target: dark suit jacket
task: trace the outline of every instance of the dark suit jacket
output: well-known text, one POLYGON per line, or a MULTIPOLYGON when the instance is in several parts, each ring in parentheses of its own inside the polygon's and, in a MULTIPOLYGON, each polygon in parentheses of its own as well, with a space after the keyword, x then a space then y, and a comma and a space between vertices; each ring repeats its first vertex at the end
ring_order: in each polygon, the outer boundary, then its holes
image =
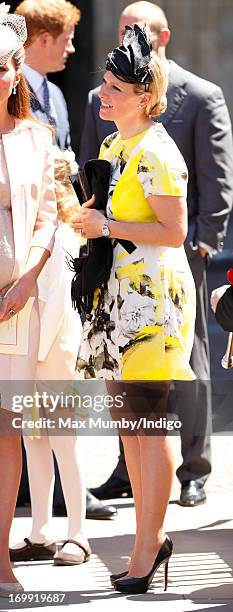
MULTIPOLYGON (((188 204, 189 226, 186 242, 187 255, 192 256, 192 246, 197 244, 201 241, 218 250, 222 250, 224 237, 226 233, 227 223, 233 200, 233 154, 231 124, 229 115, 221 89, 214 84, 202 79, 178 66, 175 62, 169 60, 169 84, 167 96, 168 100, 167 110, 159 119, 178 146, 186 162, 189 172, 188 195, 188 204)), ((100 87, 89 92, 79 159, 81 166, 88 159, 97 157, 100 145, 105 137, 116 130, 115 124, 99 118, 99 100, 98 95, 100 87)))

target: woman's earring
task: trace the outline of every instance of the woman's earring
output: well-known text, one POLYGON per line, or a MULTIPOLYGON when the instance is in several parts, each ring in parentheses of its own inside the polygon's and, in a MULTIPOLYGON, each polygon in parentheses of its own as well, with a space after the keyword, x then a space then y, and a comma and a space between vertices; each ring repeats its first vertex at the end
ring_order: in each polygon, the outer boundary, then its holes
POLYGON ((16 85, 14 85, 12 90, 12 94, 15 95, 16 95, 16 85))
POLYGON ((140 104, 138 104, 138 108, 142 108, 142 105, 140 104))

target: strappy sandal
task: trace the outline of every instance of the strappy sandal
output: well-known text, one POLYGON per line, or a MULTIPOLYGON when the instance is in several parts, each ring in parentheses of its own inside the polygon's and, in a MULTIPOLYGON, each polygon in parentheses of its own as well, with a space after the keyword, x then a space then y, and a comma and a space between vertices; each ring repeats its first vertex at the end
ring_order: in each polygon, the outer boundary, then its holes
POLYGON ((58 550, 54 556, 54 564, 57 565, 75 565, 84 563, 88 561, 89 561, 91 553, 91 549, 89 546, 85 548, 81 543, 77 541, 72 539, 68 539, 63 543, 62 547, 59 551, 58 550), (84 554, 85 555, 77 555, 64 552, 63 549, 67 543, 69 543, 74 544, 80 548, 84 554))
POLYGON ((46 544, 34 543, 29 540, 29 538, 24 538, 25 545, 20 548, 9 548, 10 555, 10 559, 12 562, 29 561, 33 561, 52 560, 57 549, 56 543, 46 544))

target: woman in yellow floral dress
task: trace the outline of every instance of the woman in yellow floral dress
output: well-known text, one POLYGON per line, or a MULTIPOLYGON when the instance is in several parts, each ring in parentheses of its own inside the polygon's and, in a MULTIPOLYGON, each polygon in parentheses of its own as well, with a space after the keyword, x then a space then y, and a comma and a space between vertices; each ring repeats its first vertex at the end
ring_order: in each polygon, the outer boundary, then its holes
MULTIPOLYGON (((153 121, 166 107, 167 76, 163 64, 151 50, 146 31, 135 25, 133 30, 127 26, 123 45, 109 54, 100 95, 100 115, 102 119, 115 121, 119 131, 104 139, 99 156, 111 163, 111 174, 106 215, 92 208, 95 201, 94 195, 82 208, 74 223, 75 228, 89 238, 108 236, 113 243, 113 263, 108 284, 96 290, 91 314, 85 323, 77 363, 77 379, 99 378, 117 381, 144 381, 165 381, 156 383, 154 397, 160 414, 166 415, 166 405, 170 379, 191 380, 195 378, 189 364, 193 340, 195 313, 195 293, 194 284, 183 246, 187 228, 187 206, 186 202, 187 168, 179 150, 162 125, 153 121), (130 240, 135 247, 130 254, 117 240, 130 240)), ((159 564, 164 563, 166 568, 172 551, 172 543, 163 531, 163 522, 171 490, 173 463, 169 438, 163 433, 159 436, 134 435, 122 437, 135 503, 137 527, 135 545, 126 577, 111 578, 116 590, 123 592, 145 592, 159 564)))
MULTIPOLYGON (((107 289, 98 291, 92 316, 85 324, 78 360, 78 371, 85 377, 131 380, 193 379, 193 375, 189 365, 190 352, 192 347, 195 304, 195 295, 193 281, 184 251, 183 246, 172 247, 134 241, 135 249, 130 255, 116 240, 114 246, 114 261, 107 289)), ((127 139, 122 139, 118 131, 106 138, 100 150, 100 157, 111 162, 112 171, 107 210, 107 218, 132 223, 156 224, 156 212, 150 205, 148 198, 152 196, 186 196, 187 170, 184 162, 175 144, 160 123, 153 123, 148 129, 127 139)), ((180 240, 176 226, 176 218, 171 202, 168 212, 171 216, 171 243, 175 246, 180 240)), ((142 242, 144 237, 142 225, 142 242)))

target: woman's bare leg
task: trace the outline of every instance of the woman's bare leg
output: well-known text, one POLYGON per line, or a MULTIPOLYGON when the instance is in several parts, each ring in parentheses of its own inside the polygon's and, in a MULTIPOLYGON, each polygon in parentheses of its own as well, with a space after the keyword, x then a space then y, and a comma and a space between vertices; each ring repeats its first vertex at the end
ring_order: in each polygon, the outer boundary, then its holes
MULTIPOLYGON (((14 515, 22 468, 22 459, 21 440, 19 435, 3 435, 1 431, 0 442, 0 477, 1 489, 0 512, 0 549, 1 553, 0 560, 0 583, 18 582, 12 571, 9 556, 9 534, 14 515)), ((6 413, 5 417, 7 420, 7 411, 3 411, 6 413)))
POLYGON ((140 449, 139 440, 137 436, 132 435, 130 436, 121 436, 122 441, 124 448, 126 463, 130 481, 132 489, 135 507, 136 519, 136 538, 134 547, 129 565, 129 569, 131 567, 137 542, 137 537, 140 532, 141 517, 142 509, 142 493, 141 472, 140 449))
POLYGON ((163 541, 164 537, 163 527, 164 519, 170 497, 174 470, 173 453, 172 449, 171 438, 163 436, 141 436, 139 439, 140 449, 141 471, 142 495, 142 506, 140 528, 136 538, 136 544, 133 561, 130 568, 130 575, 137 577, 146 575, 151 569, 157 553, 163 541))
MULTIPOLYGON (((142 504, 141 509, 139 527, 136 536, 136 543, 133 561, 130 567, 130 576, 144 576, 151 570, 157 553, 164 539, 163 523, 171 492, 174 468, 173 454, 171 440, 161 429, 161 435, 149 435, 149 431, 145 430, 138 436, 140 463, 142 504)), ((170 384, 168 380, 161 383, 157 383, 153 386, 146 387, 142 393, 142 405, 141 412, 144 412, 148 419, 152 417, 154 421, 161 417, 166 417, 167 400, 170 384)))
MULTIPOLYGON (((136 517, 136 538, 140 528, 142 504, 142 497, 140 457, 140 448, 137 434, 131 433, 131 435, 121 435, 121 439, 124 447, 125 458, 129 477, 132 489, 134 501, 136 517)), ((132 397, 133 388, 130 384, 124 383, 120 383, 113 381, 106 381, 106 384, 108 392, 113 398, 119 394, 125 395, 124 407, 120 408, 111 408, 111 416, 114 421, 125 417, 130 419, 134 417, 132 410, 132 403, 134 403, 134 392, 132 401, 132 397)), ((135 543, 131 556, 129 566, 130 568, 133 559, 136 542, 135 543)))

